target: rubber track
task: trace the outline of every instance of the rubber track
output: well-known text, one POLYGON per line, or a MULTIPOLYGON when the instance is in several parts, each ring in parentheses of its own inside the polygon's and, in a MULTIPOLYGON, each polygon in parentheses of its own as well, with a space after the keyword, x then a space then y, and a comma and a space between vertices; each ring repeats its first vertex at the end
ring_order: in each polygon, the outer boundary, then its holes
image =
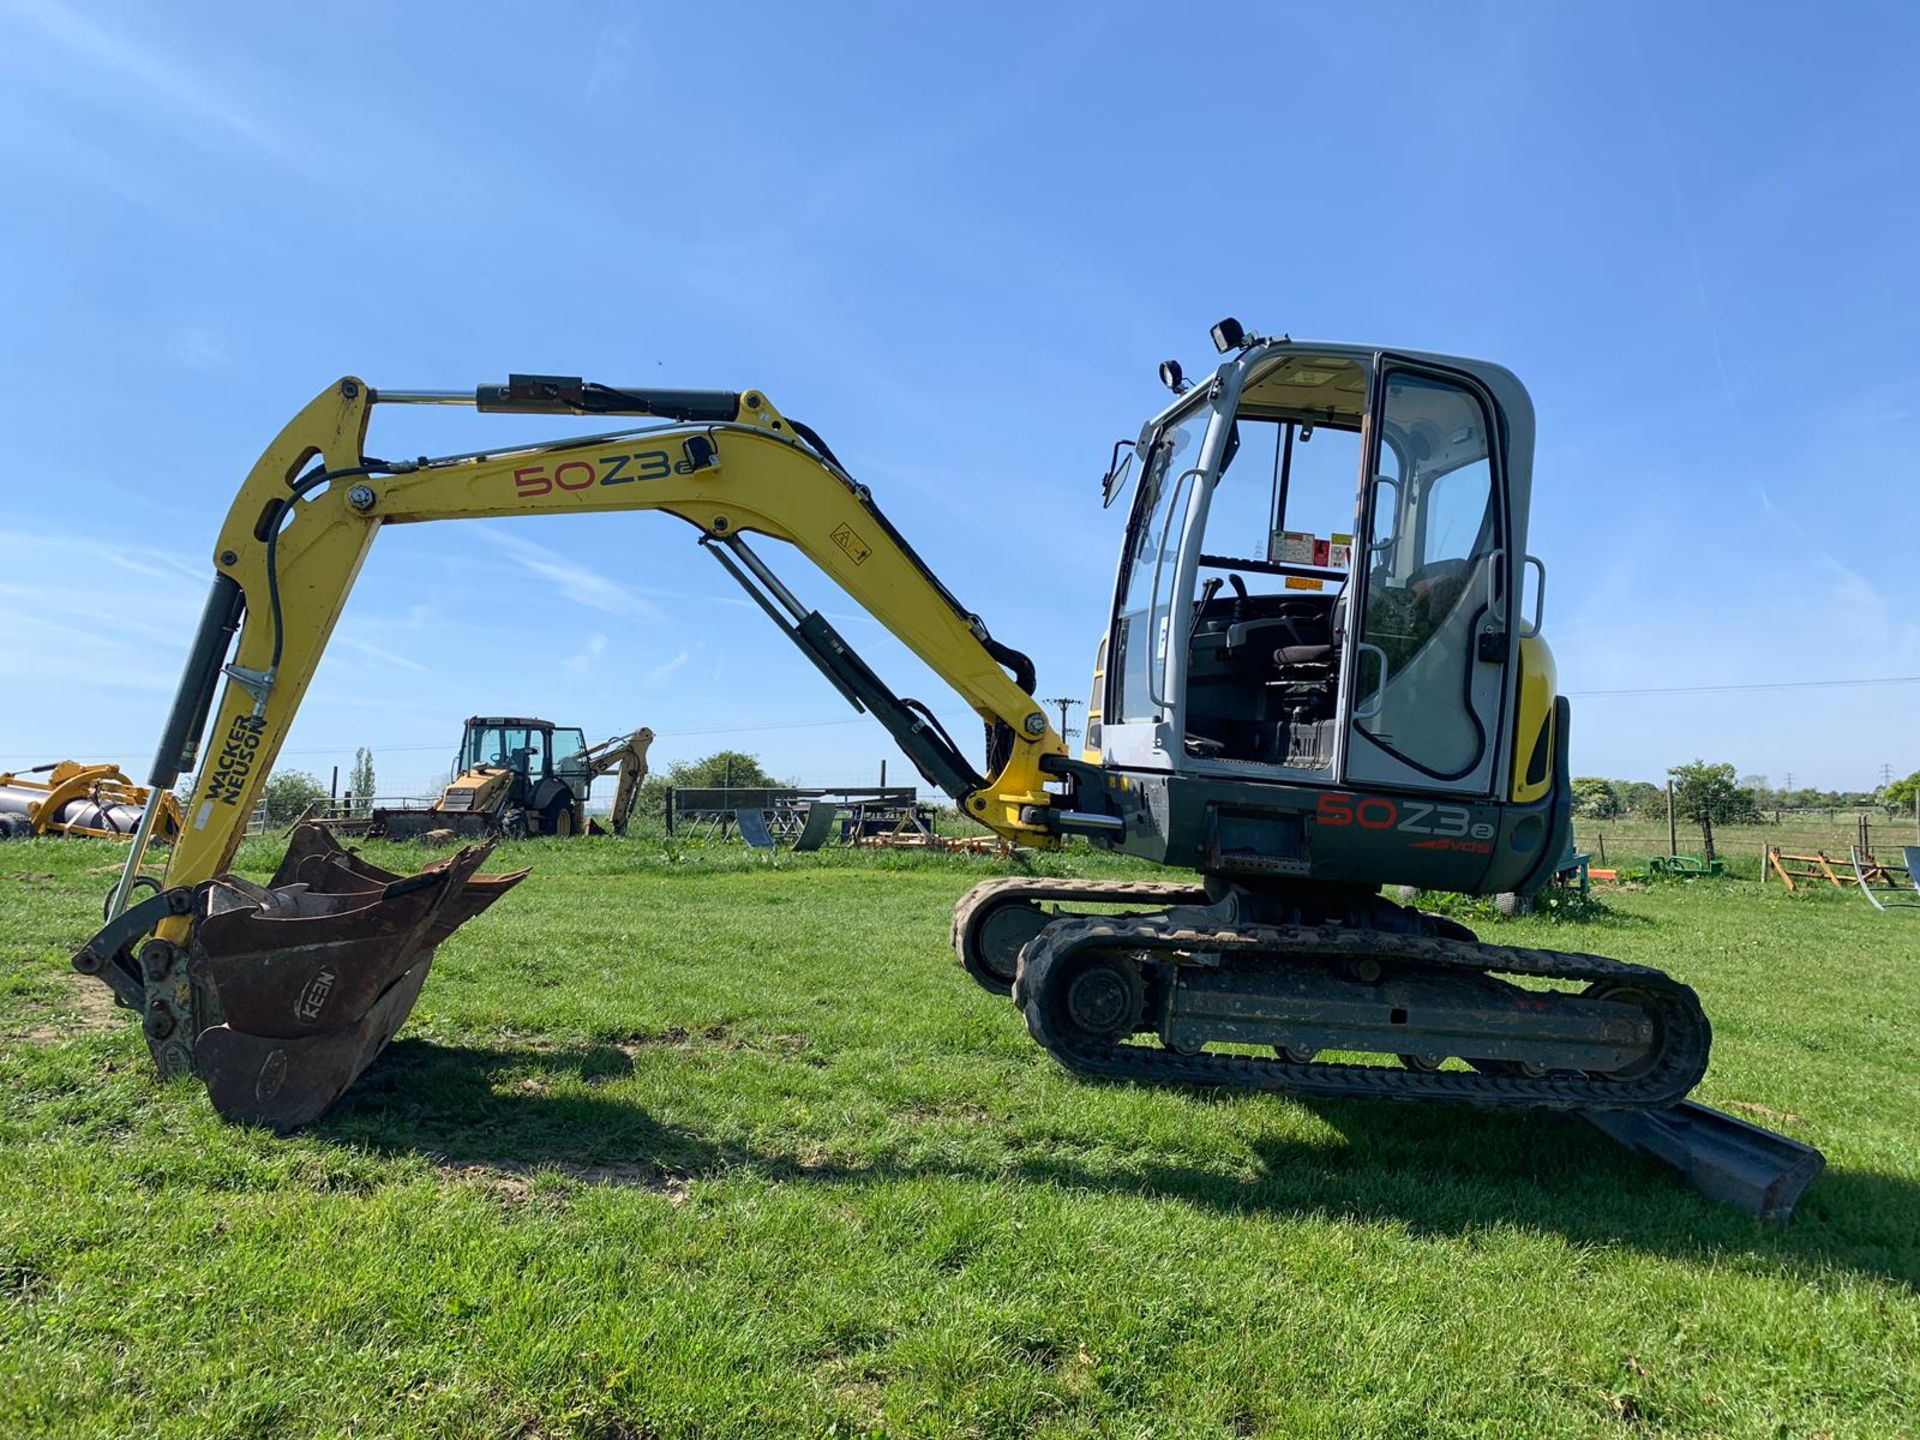
POLYGON ((1140 882, 1013 877, 982 882, 966 893, 956 906, 949 936, 957 958, 972 975, 972 967, 967 966, 967 949, 974 944, 989 912, 1006 904, 1063 901, 1082 903, 1125 903, 1167 906, 1179 904, 1206 905, 1208 898, 1204 887, 1170 882, 1140 882))
POLYGON ((1333 926, 1179 928, 1155 917, 1106 916, 1057 920, 1023 949, 1014 994, 1034 1038, 1068 1069, 1093 1076, 1154 1082, 1278 1090, 1319 1096, 1453 1101, 1485 1106, 1562 1110, 1658 1108, 1679 1102, 1697 1083, 1706 1069, 1712 1031, 1693 989, 1657 970, 1588 954, 1527 949, 1333 926), (1461 1071, 1420 1072, 1384 1066, 1331 1062, 1296 1063, 1247 1055, 1180 1052, 1134 1044, 1079 1044, 1056 1031, 1041 1000, 1048 976, 1070 957, 1095 949, 1236 954, 1256 957, 1267 966, 1300 957, 1361 958, 1482 974, 1494 971, 1550 980, 1622 982, 1666 996, 1667 1053, 1655 1070, 1629 1081, 1579 1075, 1518 1076, 1461 1071))

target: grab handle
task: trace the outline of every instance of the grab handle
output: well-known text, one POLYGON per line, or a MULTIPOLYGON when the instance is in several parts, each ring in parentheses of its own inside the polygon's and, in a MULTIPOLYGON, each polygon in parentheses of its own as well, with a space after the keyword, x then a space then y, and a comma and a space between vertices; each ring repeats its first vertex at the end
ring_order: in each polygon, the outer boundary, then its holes
POLYGON ((1356 705, 1353 714, 1355 720, 1370 720, 1378 715, 1383 705, 1389 670, 1388 658, 1383 648, 1369 642, 1358 641, 1354 644, 1356 652, 1370 652, 1378 657, 1380 672, 1378 685, 1368 700, 1356 705))
MULTIPOLYGON (((1182 495, 1189 481, 1204 472, 1199 466, 1183 471, 1176 479, 1157 544, 1152 586, 1149 597, 1146 643, 1148 647, 1147 679, 1149 700, 1161 711, 1172 707, 1160 688, 1166 657, 1166 647, 1162 642, 1160 624, 1161 599, 1160 584, 1170 531, 1182 495)), ((1171 606, 1167 605, 1169 620, 1167 628, 1171 630, 1170 620, 1171 606)))

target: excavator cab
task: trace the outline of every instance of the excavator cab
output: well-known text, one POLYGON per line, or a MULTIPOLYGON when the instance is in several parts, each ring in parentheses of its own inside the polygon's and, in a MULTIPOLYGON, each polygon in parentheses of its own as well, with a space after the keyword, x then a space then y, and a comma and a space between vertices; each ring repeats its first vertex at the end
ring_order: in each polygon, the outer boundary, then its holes
POLYGON ((1166 825, 1132 829, 1139 851, 1208 869, 1235 854, 1324 879, 1389 879, 1480 892, 1542 884, 1541 858, 1555 829, 1552 658, 1538 635, 1540 587, 1524 607, 1517 576, 1545 573, 1524 553, 1533 420, 1525 390, 1507 370, 1480 361, 1242 336, 1208 385, 1189 388, 1145 426, 1132 451, 1139 472, 1099 669, 1097 762, 1166 797, 1166 825), (1366 846, 1343 845, 1334 830, 1364 831, 1366 846))

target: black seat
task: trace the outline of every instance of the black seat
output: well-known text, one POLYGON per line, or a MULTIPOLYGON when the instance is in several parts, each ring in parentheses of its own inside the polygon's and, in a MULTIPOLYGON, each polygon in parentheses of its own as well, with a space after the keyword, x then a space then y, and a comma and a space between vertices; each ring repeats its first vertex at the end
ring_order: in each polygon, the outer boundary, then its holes
POLYGON ((1334 706, 1334 689, 1342 627, 1345 620, 1346 596, 1344 589, 1329 612, 1315 610, 1301 619, 1310 619, 1312 639, 1295 632, 1294 642, 1272 650, 1272 678, 1268 683, 1288 720, 1303 724, 1332 717, 1334 706))
POLYGON ((1335 648, 1330 644, 1293 645, 1280 647, 1273 652, 1276 667, 1281 668, 1325 664, 1331 662, 1335 648))

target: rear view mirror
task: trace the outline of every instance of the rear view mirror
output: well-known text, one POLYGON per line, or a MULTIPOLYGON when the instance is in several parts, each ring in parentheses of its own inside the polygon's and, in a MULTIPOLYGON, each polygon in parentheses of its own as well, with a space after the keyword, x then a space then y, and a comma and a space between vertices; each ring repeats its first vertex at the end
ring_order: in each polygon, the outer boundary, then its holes
POLYGON ((1102 508, 1110 507, 1114 500, 1123 489, 1132 469, 1137 453, 1137 448, 1134 441, 1124 439, 1116 441, 1111 453, 1109 466, 1102 480, 1102 508))

